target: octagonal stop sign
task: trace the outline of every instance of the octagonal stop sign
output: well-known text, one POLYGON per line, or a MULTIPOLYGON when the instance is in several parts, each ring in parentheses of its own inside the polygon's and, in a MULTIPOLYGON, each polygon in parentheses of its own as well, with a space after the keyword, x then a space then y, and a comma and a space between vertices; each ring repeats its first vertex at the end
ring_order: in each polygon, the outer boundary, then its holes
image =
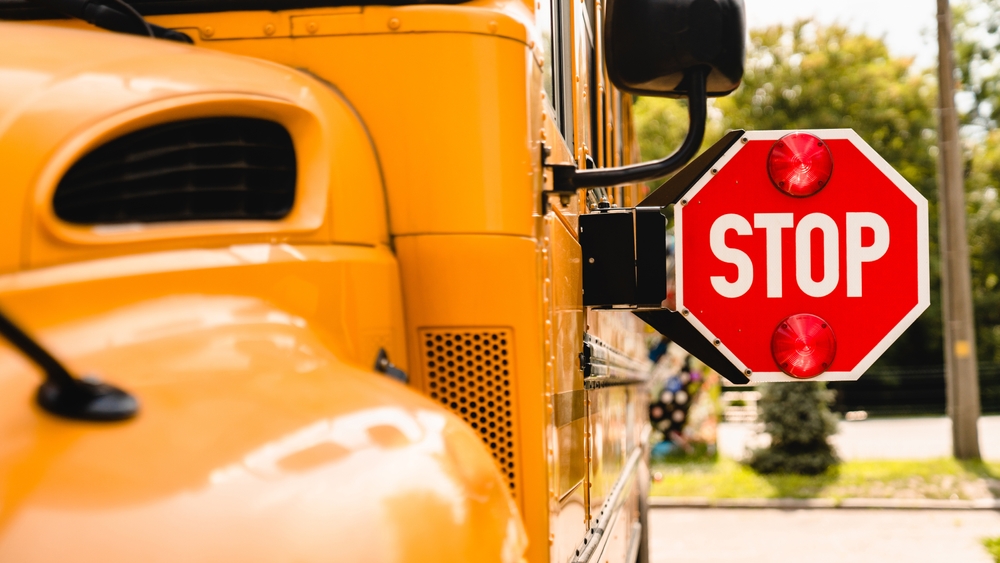
POLYGON ((852 130, 832 130, 747 132, 694 183, 675 208, 676 264, 676 306, 689 321, 753 382, 803 380, 856 380, 929 305, 927 201, 852 130))

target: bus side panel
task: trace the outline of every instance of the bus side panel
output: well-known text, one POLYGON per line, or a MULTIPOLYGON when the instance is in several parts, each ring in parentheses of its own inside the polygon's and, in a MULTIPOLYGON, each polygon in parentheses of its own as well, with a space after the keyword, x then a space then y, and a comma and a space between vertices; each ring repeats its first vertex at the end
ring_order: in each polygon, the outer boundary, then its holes
POLYGON ((567 561, 573 556, 587 530, 586 431, 586 395, 578 356, 583 338, 583 322, 581 264, 582 256, 579 244, 567 226, 576 218, 571 216, 565 224, 551 211, 545 218, 543 247, 546 251, 547 272, 545 301, 550 330, 548 360, 547 394, 553 407, 547 430, 551 502, 550 525, 552 530, 551 561, 567 561))
MULTIPOLYGON (((540 93, 539 71, 527 45, 521 41, 472 29, 467 32, 435 32, 433 24, 420 32, 393 33, 384 23, 395 17, 403 27, 411 21, 435 22, 434 17, 454 19, 462 9, 450 6, 411 6, 403 8, 367 7, 330 32, 288 37, 201 41, 202 46, 271 60, 317 75, 343 94, 358 112, 371 133, 380 161, 386 186, 391 234, 493 233, 535 237, 536 224, 531 214, 537 205, 539 182, 538 172, 541 106, 532 103, 529 87, 540 93)), ((332 18, 319 9, 287 12, 292 20, 332 18)), ((172 25, 187 26, 209 15, 171 16, 172 25)), ((247 17, 260 18, 261 28, 272 13, 248 11, 247 17)), ((506 25, 517 25, 498 13, 494 19, 506 25)))
POLYGON ((543 324, 540 305, 538 244, 531 238, 490 235, 423 235, 396 237, 396 247, 404 283, 405 314, 411 346, 411 384, 456 413, 472 426, 491 450, 522 512, 529 539, 528 561, 548 560, 548 494, 544 432, 547 411, 544 399, 543 324))
MULTIPOLYGON (((598 525, 608 531, 613 524, 617 532, 607 537, 609 554, 624 550, 631 555, 638 543, 642 528, 636 525, 644 520, 640 507, 640 497, 648 492, 648 424, 645 419, 648 408, 648 390, 642 382, 591 387, 587 389, 590 460, 589 470, 590 488, 590 526, 598 525), (613 504, 607 504, 614 498, 616 491, 623 500, 613 504), (638 455, 635 465, 628 463, 631 457, 638 455)), ((644 358, 647 354, 642 322, 629 313, 623 312, 589 310, 587 332, 599 338, 612 348, 634 359, 644 358)), ((648 373, 634 371, 628 375, 634 381, 648 379, 648 373)), ((601 561, 615 561, 614 557, 602 556, 601 561)))

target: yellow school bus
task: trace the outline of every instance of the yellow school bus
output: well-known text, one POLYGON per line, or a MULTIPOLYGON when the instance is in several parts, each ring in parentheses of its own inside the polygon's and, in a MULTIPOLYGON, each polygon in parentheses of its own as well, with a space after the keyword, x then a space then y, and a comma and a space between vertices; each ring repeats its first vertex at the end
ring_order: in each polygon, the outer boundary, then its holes
POLYGON ((700 146, 705 97, 731 91, 742 73, 742 2, 738 0, 616 0, 481 0, 443 4, 315 0, 0 0, 0 361, 0 561, 190 562, 447 561, 645 561, 647 462, 647 361, 643 323, 626 310, 585 305, 579 217, 597 209, 633 206, 645 195, 635 182, 662 176, 686 162, 700 146), (690 97, 693 129, 679 155, 639 167, 631 113, 633 93, 690 97))

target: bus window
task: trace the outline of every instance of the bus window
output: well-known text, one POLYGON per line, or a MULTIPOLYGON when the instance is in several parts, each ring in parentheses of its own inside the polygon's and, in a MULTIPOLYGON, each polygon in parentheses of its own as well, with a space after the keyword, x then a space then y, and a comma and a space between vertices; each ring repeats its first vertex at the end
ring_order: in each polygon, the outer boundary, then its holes
POLYGON ((542 39, 543 61, 543 87, 548 101, 555 107, 556 96, 553 72, 555 61, 553 54, 553 40, 558 34, 553 24, 552 0, 536 0, 536 23, 542 39))

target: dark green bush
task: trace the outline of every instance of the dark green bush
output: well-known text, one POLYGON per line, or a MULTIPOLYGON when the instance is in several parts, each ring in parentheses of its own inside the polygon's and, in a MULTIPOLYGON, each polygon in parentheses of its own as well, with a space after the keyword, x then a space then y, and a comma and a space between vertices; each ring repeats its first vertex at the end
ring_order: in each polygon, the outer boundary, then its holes
POLYGON ((836 432, 836 421, 828 407, 831 401, 830 394, 822 383, 814 382, 766 384, 760 388, 762 395, 758 405, 759 418, 764 422, 764 431, 771 436, 770 446, 753 451, 748 465, 761 474, 788 473, 817 475, 840 462, 827 438, 836 432))

